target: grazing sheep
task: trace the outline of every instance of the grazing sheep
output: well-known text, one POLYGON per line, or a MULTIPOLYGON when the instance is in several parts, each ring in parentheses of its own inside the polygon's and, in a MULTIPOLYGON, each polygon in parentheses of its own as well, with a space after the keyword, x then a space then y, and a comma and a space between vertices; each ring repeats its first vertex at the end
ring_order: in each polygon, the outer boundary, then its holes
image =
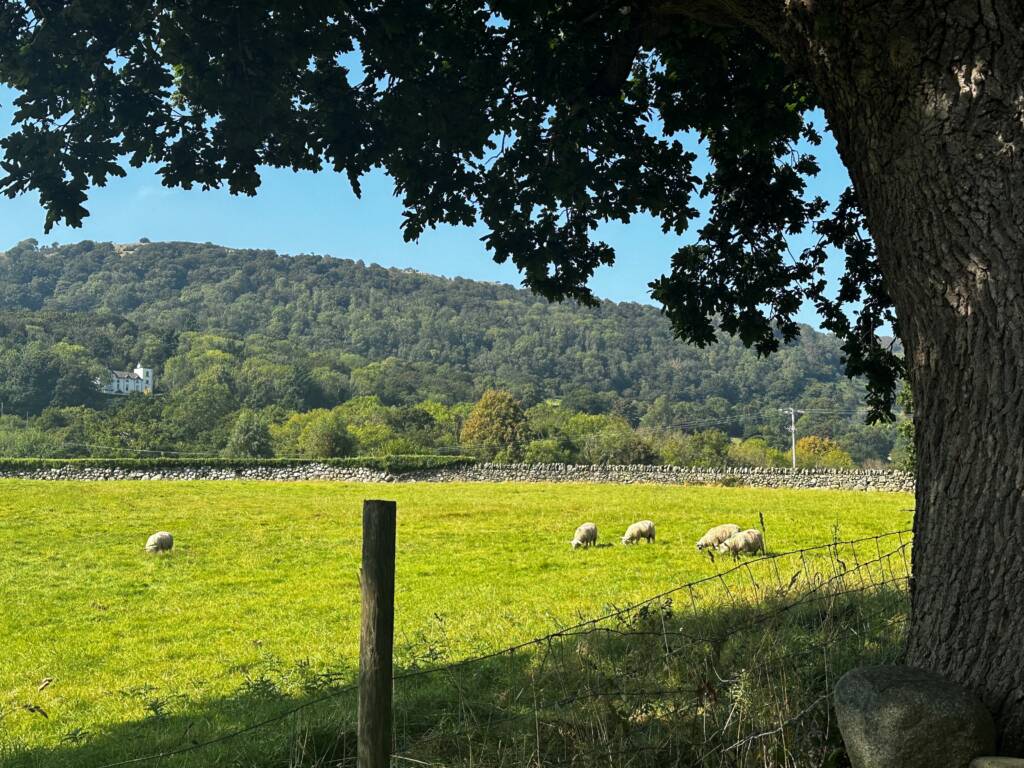
POLYGON ((716 548, 725 541, 740 531, 739 526, 734 524, 722 524, 710 529, 700 538, 696 544, 697 551, 716 548))
POLYGON ((738 559, 740 554, 745 552, 750 553, 765 552, 763 536, 761 532, 755 529, 749 529, 735 534, 717 547, 718 553, 731 553, 735 559, 738 559))
POLYGON ((580 525, 576 530, 571 545, 573 549, 580 547, 586 547, 595 545, 597 541, 597 528, 595 524, 591 522, 587 522, 580 525))
POLYGON ((644 520, 632 524, 627 529, 621 540, 624 545, 635 543, 641 539, 646 539, 649 544, 655 542, 655 526, 653 522, 649 520, 644 520))
POLYGON ((156 553, 170 551, 173 547, 173 537, 169 532, 161 531, 150 536, 147 541, 145 546, 145 550, 150 553, 156 553))

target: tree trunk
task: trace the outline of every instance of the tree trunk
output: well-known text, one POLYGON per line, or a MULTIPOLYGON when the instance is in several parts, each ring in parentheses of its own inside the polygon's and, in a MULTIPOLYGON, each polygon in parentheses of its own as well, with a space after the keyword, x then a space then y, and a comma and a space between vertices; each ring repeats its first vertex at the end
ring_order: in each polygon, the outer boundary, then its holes
POLYGON ((1024 756, 1024 163, 1024 4, 1017 0, 947 2, 789 0, 784 21, 786 55, 816 83, 875 240, 886 285, 896 305, 915 401, 918 469, 908 661, 972 686, 997 717, 1004 753, 1024 756))

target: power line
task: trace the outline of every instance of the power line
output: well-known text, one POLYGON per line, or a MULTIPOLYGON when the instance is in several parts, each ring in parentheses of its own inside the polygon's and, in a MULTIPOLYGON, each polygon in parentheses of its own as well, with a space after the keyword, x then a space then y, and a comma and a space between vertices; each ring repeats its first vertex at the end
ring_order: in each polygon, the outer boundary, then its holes
POLYGON ((806 408, 802 409, 802 413, 829 414, 853 414, 864 413, 871 409, 864 407, 859 407, 855 409, 840 409, 818 408, 806 408))
POLYGON ((196 451, 183 451, 148 449, 141 449, 124 446, 113 446, 90 443, 63 442, 62 446, 67 447, 94 448, 115 451, 123 451, 135 453, 166 455, 166 454, 191 457, 204 458, 217 458, 219 454, 213 454, 196 451))
MULTIPOLYGON (((764 407, 736 413, 726 416, 695 420, 672 422, 664 426, 685 430, 728 424, 751 418, 766 417, 772 409, 769 405, 764 407)), ((810 414, 823 415, 827 414, 842 415, 854 415, 860 413, 867 412, 868 408, 864 407, 853 409, 829 408, 802 408, 797 411, 802 414, 810 414)), ((781 412, 788 413, 789 408, 776 408, 781 412)))

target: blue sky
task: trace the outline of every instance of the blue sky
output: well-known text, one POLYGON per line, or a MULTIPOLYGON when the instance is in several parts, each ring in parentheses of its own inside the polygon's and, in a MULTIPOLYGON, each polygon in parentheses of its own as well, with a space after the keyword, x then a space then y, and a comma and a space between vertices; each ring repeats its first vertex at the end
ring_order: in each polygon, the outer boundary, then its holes
MULTIPOLYGON (((480 241, 484 230, 450 226, 426 233, 418 243, 404 243, 400 230, 401 208, 389 179, 379 171, 364 179, 362 200, 354 197, 344 177, 329 173, 314 174, 268 169, 263 175, 263 185, 257 197, 234 197, 225 191, 188 191, 164 188, 152 167, 143 167, 92 192, 86 206, 91 211, 82 228, 55 227, 48 235, 43 232, 44 213, 35 197, 0 198, 0 250, 29 237, 45 243, 83 240, 130 242, 145 236, 152 240, 208 241, 231 247, 272 249, 284 254, 313 253, 361 260, 386 266, 408 268, 443 275, 520 284, 520 277, 514 266, 494 264, 480 241)), ((628 225, 613 224, 603 227, 598 234, 617 249, 617 264, 600 270, 591 283, 598 296, 618 301, 650 302, 648 283, 668 270, 670 255, 688 238, 663 235, 654 219, 638 217, 628 225)), ((829 135, 816 153, 823 169, 811 190, 833 201, 848 184, 848 178, 829 135)), ((0 87, 0 134, 9 131, 12 91, 0 87)), ((813 311, 807 308, 801 314, 802 321, 817 325, 813 311)), ((805 244, 797 239, 794 249, 805 244)))

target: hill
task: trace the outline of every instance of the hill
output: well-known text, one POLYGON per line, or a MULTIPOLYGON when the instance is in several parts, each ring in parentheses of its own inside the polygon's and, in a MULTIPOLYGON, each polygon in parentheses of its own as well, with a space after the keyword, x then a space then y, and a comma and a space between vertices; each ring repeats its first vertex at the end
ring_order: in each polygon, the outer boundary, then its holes
POLYGON ((844 377, 836 339, 805 326, 800 341, 763 360, 731 338, 702 351, 673 340, 667 320, 655 308, 638 304, 605 302, 596 308, 550 303, 514 287, 384 268, 347 259, 308 255, 289 257, 270 252, 182 242, 117 244, 90 241, 47 248, 27 240, 0 254, 0 397, 9 412, 35 417, 54 409, 107 407, 90 384, 104 369, 131 367, 140 360, 157 370, 158 389, 172 399, 188 396, 204 422, 219 424, 219 435, 200 440, 165 434, 160 445, 219 451, 239 408, 303 413, 375 396, 385 409, 413 408, 427 399, 449 409, 476 400, 489 386, 511 390, 526 408, 555 398, 568 411, 619 416, 631 425, 664 430, 716 426, 737 437, 762 434, 781 447, 787 437, 777 407, 793 404, 820 412, 804 416, 803 432, 836 437, 861 429, 845 414, 861 405, 861 385, 844 377))

